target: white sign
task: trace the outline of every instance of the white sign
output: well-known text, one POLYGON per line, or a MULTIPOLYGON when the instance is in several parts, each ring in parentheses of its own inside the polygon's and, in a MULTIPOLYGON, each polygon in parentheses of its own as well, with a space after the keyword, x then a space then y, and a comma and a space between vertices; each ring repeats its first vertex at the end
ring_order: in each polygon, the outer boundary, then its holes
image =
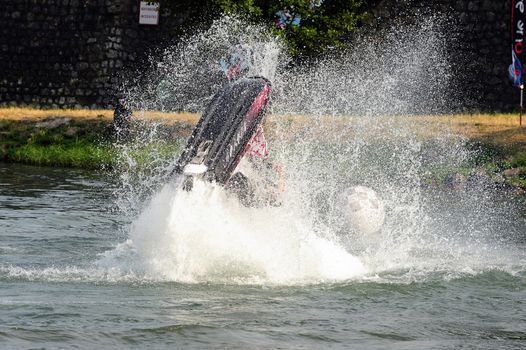
POLYGON ((150 25, 159 25, 159 9, 160 5, 159 2, 140 1, 139 12, 139 24, 150 25))

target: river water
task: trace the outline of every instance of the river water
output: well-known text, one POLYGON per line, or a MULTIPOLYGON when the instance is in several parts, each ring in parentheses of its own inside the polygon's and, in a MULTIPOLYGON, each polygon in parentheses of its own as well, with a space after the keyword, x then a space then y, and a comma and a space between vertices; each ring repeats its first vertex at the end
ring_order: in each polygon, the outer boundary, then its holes
MULTIPOLYGON (((447 211, 449 227, 442 222, 438 226, 444 231, 470 227, 471 234, 432 243, 448 246, 444 250, 429 248, 410 254, 397 255, 393 245, 391 260, 377 252, 351 255, 345 245, 330 240, 314 243, 303 237, 309 257, 285 256, 291 246, 268 245, 251 234, 252 244, 231 233, 242 223, 223 217, 206 219, 215 226, 207 232, 209 243, 167 229, 180 223, 169 211, 177 210, 181 218, 185 214, 170 190, 164 189, 138 214, 128 215, 115 206, 115 182, 104 173, 0 164, 0 349, 43 348, 233 348, 246 349, 265 348, 448 349, 524 349, 526 345, 526 222, 523 210, 502 199, 502 212, 488 210, 475 221, 459 226, 459 222, 469 221, 459 208, 447 211), (186 251, 182 260, 180 240, 195 239, 184 246, 186 251), (291 261, 312 267, 286 266, 291 261), (171 232, 171 241, 158 231, 171 232), (467 241, 477 241, 476 249, 467 241), (264 260, 276 259, 273 265, 264 260), (226 259, 228 264, 216 266, 226 259), (148 239, 139 232, 148 232, 148 239)), ((289 243, 287 235, 295 236, 294 224, 278 230, 269 222, 267 239, 289 243), (281 238, 275 238, 270 231, 279 231, 281 238)), ((185 222, 179 229, 192 236, 200 234, 185 222)), ((264 232, 257 220, 252 222, 258 236, 264 232)), ((451 199, 439 204, 437 208, 452 207, 451 199)), ((273 212, 267 215, 280 222, 280 216, 273 212)), ((444 212, 436 208, 437 217, 445 218, 444 212)), ((186 198, 187 206, 199 205, 186 198)))

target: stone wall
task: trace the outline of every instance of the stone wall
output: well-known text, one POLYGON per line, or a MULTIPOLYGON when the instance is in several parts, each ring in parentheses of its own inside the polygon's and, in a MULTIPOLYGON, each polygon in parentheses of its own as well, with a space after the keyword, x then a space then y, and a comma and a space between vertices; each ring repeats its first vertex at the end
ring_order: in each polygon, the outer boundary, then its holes
MULTIPOLYGON (((110 107, 114 104, 123 72, 138 68, 150 50, 172 44, 183 32, 190 20, 203 15, 202 10, 207 7, 209 2, 202 0, 196 0, 194 6, 187 6, 181 1, 162 7, 160 26, 138 25, 137 0, 0 0, 2 25, 0 29, 0 105, 36 105, 46 107, 110 107)), ((509 34, 509 16, 510 0, 501 1, 491 0, 382 0, 373 10, 373 22, 379 26, 387 26, 393 20, 415 21, 424 13, 443 13, 451 18, 453 41, 449 49, 455 73, 457 89, 462 105, 468 109, 495 110, 508 110, 517 105, 518 91, 511 88, 507 80, 507 67, 510 63, 509 34), (420 15, 415 16, 415 8, 420 15)))
POLYGON ((183 25, 199 6, 186 10, 173 5, 171 10, 165 6, 159 26, 138 25, 138 1, 131 0, 0 0, 0 19, 2 23, 0 31, 0 105, 30 105, 57 108, 88 107, 111 107, 115 103, 119 85, 122 75, 126 70, 137 69, 137 62, 144 58, 150 50, 173 42, 174 38, 182 33, 183 25))
POLYGON ((2 0, 0 4, 2 8, 0 16, 2 22, 0 41, 0 101, 4 104, 26 104, 57 107, 92 106, 108 104, 117 82, 116 72, 123 66, 124 52, 121 41, 122 30, 120 29, 121 19, 119 6, 107 1, 52 0, 2 0))
MULTIPOLYGON (((457 95, 455 99, 461 108, 471 111, 475 110, 492 111, 502 110, 507 111, 516 108, 519 102, 519 91, 511 87, 508 78, 508 67, 511 62, 511 47, 509 30, 511 1, 481 0, 436 0, 432 1, 418 0, 383 0, 378 3, 373 11, 373 24, 377 27, 387 27, 393 20, 412 21, 417 21, 427 16, 435 16, 444 20, 442 26, 449 44, 448 51, 453 73, 452 84, 455 88, 451 91, 457 95)), ((429 68, 432 72, 432 61, 429 68)))

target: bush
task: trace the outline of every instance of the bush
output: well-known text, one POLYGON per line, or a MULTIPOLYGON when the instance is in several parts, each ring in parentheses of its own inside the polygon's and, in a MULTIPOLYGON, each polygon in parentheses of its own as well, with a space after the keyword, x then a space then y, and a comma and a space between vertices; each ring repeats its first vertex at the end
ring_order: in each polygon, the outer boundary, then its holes
MULTIPOLYGON (((367 16, 367 0, 231 0, 214 0, 212 6, 202 1, 198 1, 193 7, 202 7, 201 19, 190 18, 189 24, 196 20, 202 21, 211 14, 218 13, 238 14, 253 20, 266 22, 277 35, 284 38, 291 54, 296 57, 314 56, 331 49, 345 47, 349 37, 360 25, 367 16), (290 23, 280 27, 276 25, 278 11, 283 11, 287 9, 290 13, 290 23), (293 23, 295 18, 300 23, 293 23)), ((175 6, 176 1, 167 1, 162 4, 170 8, 175 6)))

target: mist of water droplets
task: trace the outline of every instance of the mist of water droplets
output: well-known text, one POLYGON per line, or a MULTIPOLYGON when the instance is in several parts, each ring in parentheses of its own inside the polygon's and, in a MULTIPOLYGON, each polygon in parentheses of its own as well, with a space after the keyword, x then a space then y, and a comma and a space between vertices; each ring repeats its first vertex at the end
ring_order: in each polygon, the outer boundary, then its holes
MULTIPOLYGON (((447 111, 461 102, 451 82, 452 72, 447 53, 447 24, 443 19, 431 18, 417 25, 400 26, 379 34, 360 36, 347 51, 307 64, 292 65, 282 43, 262 26, 250 24, 234 17, 224 17, 214 23, 210 29, 189 38, 153 60, 151 79, 142 85, 128 87, 128 104, 138 109, 201 111, 214 93, 227 82, 218 62, 234 52, 244 54, 249 62, 248 75, 268 77, 273 85, 271 114, 266 123, 272 161, 283 164, 287 178, 282 208, 243 209, 224 189, 205 184, 193 193, 183 193, 173 185, 163 186, 170 164, 154 164, 145 172, 125 172, 121 175, 125 188, 117 197, 130 208, 141 207, 129 233, 130 240, 105 255, 101 265, 139 271, 155 279, 244 283, 295 283, 347 279, 399 271, 406 277, 439 270, 458 273, 485 270, 489 258, 507 267, 510 259, 497 258, 500 253, 488 248, 494 242, 486 240, 496 228, 491 225, 478 231, 476 219, 458 220, 459 213, 483 208, 485 215, 495 215, 489 199, 480 201, 482 190, 473 190, 465 204, 453 212, 435 202, 444 196, 426 187, 425 176, 433 167, 455 168, 465 163, 471 156, 462 137, 454 134, 444 125, 432 125, 424 115, 447 111), (386 205, 386 221, 378 241, 370 242, 361 238, 342 217, 342 191, 356 185, 372 187, 386 205), (141 194, 146 187, 151 200, 146 202, 141 194), (473 238, 473 231, 486 233, 473 238), (439 207, 443 215, 434 215, 439 207)), ((130 152, 124 145, 123 154, 130 152)))

